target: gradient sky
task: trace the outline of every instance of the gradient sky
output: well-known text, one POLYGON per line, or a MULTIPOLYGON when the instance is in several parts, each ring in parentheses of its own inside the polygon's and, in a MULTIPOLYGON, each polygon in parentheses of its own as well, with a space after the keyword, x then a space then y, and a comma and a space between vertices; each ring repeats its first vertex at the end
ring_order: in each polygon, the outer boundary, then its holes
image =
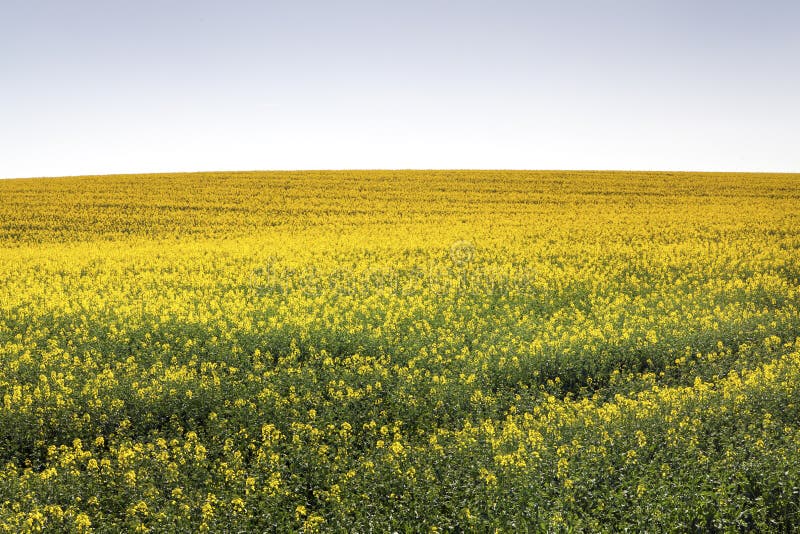
POLYGON ((800 172, 800 1, 786 1, 608 1, 301 1, 0 0, 0 177, 206 170, 377 168, 636 169, 800 172))

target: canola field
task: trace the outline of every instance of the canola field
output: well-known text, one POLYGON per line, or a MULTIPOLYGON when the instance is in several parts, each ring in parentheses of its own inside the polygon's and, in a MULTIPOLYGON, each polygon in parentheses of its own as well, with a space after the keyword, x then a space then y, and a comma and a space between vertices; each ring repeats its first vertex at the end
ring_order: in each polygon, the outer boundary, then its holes
POLYGON ((796 531, 800 521, 800 175, 481 171, 339 171, 226 173, 83 177, 0 181, 0 532, 441 532, 796 531))

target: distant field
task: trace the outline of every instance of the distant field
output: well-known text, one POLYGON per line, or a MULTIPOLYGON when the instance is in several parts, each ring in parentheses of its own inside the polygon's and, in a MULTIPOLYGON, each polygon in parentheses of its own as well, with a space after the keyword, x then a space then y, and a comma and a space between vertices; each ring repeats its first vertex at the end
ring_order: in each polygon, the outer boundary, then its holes
POLYGON ((0 180, 0 531, 306 532, 565 531, 796 531, 800 519, 800 175, 477 171, 343 171, 222 173, 0 180))

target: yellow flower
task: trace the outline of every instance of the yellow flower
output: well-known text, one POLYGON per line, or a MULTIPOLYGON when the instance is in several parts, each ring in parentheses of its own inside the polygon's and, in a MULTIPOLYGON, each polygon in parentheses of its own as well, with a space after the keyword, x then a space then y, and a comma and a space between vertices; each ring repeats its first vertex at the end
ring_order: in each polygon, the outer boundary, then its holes
POLYGON ((245 509, 245 503, 243 499, 237 497, 233 499, 232 498, 231 503, 232 507, 235 513, 242 513, 245 509))
POLYGON ((302 528, 304 532, 319 532, 322 524, 325 523, 325 519, 321 515, 317 514, 312 514, 303 522, 303 526, 302 528))
POLYGON ((565 479, 567 477, 569 464, 568 460, 565 458, 559 458, 557 465, 557 477, 561 479, 565 479))
POLYGON ((149 510, 147 503, 143 501, 140 501, 129 509, 129 515, 135 515, 139 514, 143 516, 148 516, 149 510))
POLYGON ((91 532, 92 523, 89 517, 84 513, 79 513, 75 518, 74 522, 75 530, 78 532, 91 532))
POLYGON ((641 430, 637 430, 636 433, 636 437, 638 445, 641 448, 645 447, 647 443, 647 439, 645 435, 641 430))
POLYGON ((487 486, 494 486, 497 484, 497 480, 496 476, 485 468, 480 468, 480 478, 485 482, 487 486))

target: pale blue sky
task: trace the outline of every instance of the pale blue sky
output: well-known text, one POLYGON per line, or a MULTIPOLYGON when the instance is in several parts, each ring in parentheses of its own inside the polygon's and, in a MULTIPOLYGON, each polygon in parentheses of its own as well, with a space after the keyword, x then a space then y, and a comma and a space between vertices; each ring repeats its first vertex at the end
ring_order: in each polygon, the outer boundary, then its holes
POLYGON ((172 1, 0 0, 0 177, 109 173, 210 170, 367 168, 473 168, 800 171, 800 2, 794 1, 444 1, 172 1))

